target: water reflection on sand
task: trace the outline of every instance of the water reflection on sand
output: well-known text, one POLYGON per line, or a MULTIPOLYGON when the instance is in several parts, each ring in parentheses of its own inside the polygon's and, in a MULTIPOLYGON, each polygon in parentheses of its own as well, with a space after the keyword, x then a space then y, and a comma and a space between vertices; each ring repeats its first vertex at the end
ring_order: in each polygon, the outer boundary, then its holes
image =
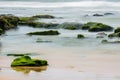
POLYGON ((39 72, 43 71, 47 69, 47 66, 42 66, 40 67, 12 67, 12 69, 18 72, 23 72, 25 74, 29 74, 31 70, 32 71, 39 72))

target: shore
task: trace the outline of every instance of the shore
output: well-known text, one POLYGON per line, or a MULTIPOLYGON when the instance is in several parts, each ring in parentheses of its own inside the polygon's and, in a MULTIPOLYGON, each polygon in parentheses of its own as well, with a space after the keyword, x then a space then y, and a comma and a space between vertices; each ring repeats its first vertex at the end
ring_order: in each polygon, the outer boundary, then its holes
MULTIPOLYGON (((90 77, 94 80, 98 80, 100 78, 98 77, 105 78, 112 78, 109 80, 117 80, 116 77, 118 78, 120 75, 120 71, 119 69, 120 65, 119 63, 120 59, 119 55, 119 51, 116 51, 112 52, 111 50, 107 51, 105 49, 103 50, 96 50, 79 48, 75 47, 77 48, 48 48, 47 51, 44 47, 42 50, 42 48, 35 52, 41 53, 40 54, 40 56, 32 56, 35 58, 40 58, 45 59, 49 61, 49 65, 47 69, 44 71, 38 73, 38 72, 31 71, 28 75, 24 75, 24 77, 22 80, 27 80, 28 78, 28 76, 33 78, 31 79, 38 79, 40 78, 44 80, 46 79, 49 80, 53 80, 51 79, 58 80, 63 79, 65 76, 67 80, 69 79, 68 75, 74 75, 77 77, 72 77, 70 80, 76 79, 77 80, 81 78, 79 76, 83 75, 87 77, 85 79, 83 78, 82 80, 85 80, 90 77), (37 74, 41 76, 40 77, 36 77, 38 76, 34 74, 37 74), (45 75, 41 75, 39 74, 43 74, 45 75), (56 79, 52 78, 55 77, 55 78, 56 79), (49 77, 50 75, 51 77, 49 77), (54 76, 58 76, 56 77, 54 76), (68 74, 65 74, 66 73, 68 74)), ((3 66, 1 70, 0 69, 1 74, 0 79, 3 80, 11 80, 20 80, 22 79, 21 78, 19 79, 19 77, 23 76, 23 73, 20 73, 11 69, 9 66, 10 62, 13 58, 14 57, 9 57, 1 56, 1 58, 0 63, 4 63, 5 64, 0 64, 0 66, 3 66), (5 76, 9 76, 9 77, 5 77, 5 76)))

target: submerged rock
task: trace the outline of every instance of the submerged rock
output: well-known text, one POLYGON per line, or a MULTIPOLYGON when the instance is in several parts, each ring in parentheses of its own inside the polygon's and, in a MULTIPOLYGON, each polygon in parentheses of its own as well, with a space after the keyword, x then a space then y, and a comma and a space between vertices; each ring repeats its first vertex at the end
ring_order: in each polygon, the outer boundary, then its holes
POLYGON ((63 23, 57 26, 59 28, 67 29, 71 30, 75 30, 80 29, 83 25, 83 24, 71 22, 66 22, 64 23, 63 23))
POLYGON ((30 35, 57 35, 61 34, 57 31, 49 30, 50 31, 46 31, 36 32, 32 32, 26 34, 30 35))
POLYGON ((36 18, 42 18, 51 19, 56 18, 54 16, 50 15, 36 15, 31 17, 36 18))
POLYGON ((93 14, 93 16, 99 16, 97 17, 101 16, 105 16, 102 14, 93 14))
POLYGON ((27 25, 31 22, 35 22, 33 21, 37 20, 37 18, 31 17, 19 17, 19 23, 17 24, 22 25, 27 25))
POLYGON ((28 25, 35 28, 45 28, 52 29, 56 29, 57 28, 57 24, 58 26, 59 24, 54 23, 56 24, 51 23, 47 23, 39 22, 29 22, 28 25))
POLYGON ((103 40, 100 42, 105 43, 120 43, 120 41, 113 41, 103 40))
POLYGON ((30 53, 27 53, 23 54, 7 54, 7 56, 23 56, 30 55, 30 53))
POLYGON ((47 61, 45 60, 31 59, 31 57, 27 56, 21 56, 23 57, 19 57, 13 60, 11 64, 11 67, 24 66, 35 66, 33 67, 38 66, 44 66, 48 65, 47 61))
POLYGON ((112 13, 104 13, 104 15, 108 16, 109 15, 115 15, 112 13))
POLYGON ((80 34, 78 34, 77 37, 79 39, 85 38, 84 35, 80 34))

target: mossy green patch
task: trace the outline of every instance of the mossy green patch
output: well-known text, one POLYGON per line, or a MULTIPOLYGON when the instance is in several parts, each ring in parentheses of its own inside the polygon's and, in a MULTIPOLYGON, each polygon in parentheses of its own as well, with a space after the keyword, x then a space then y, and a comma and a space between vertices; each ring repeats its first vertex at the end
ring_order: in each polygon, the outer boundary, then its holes
POLYGON ((12 63, 11 62, 11 67, 24 66, 44 66, 48 65, 47 61, 45 60, 31 59, 31 57, 27 56, 24 56, 14 59, 12 63))

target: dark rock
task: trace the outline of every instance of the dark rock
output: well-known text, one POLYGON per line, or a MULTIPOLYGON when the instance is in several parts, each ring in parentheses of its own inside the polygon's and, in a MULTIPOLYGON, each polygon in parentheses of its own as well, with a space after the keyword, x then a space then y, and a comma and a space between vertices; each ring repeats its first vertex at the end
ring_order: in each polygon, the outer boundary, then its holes
POLYGON ((34 32, 28 33, 28 35, 57 35, 61 34, 57 31, 50 30, 48 31, 34 32))
POLYGON ((0 27, 3 31, 6 30, 14 28, 16 28, 19 21, 19 18, 13 15, 9 15, 11 14, 7 15, 0 15, 0 27))
POLYGON ((44 66, 48 65, 47 61, 45 60, 31 59, 31 57, 27 56, 24 56, 17 58, 12 61, 11 66, 11 67, 24 66, 35 66, 33 67, 38 66, 44 66))
POLYGON ((110 15, 115 15, 112 13, 104 13, 104 15, 107 15, 105 16, 110 15))
POLYGON ((85 38, 84 35, 80 34, 78 34, 77 37, 79 39, 85 38))
POLYGON ((28 53, 24 54, 7 54, 7 56, 22 56, 31 55, 28 53))
POLYGON ((115 33, 116 33, 120 32, 120 27, 117 27, 114 32, 115 33))
POLYGON ((50 15, 36 15, 31 17, 36 18, 42 18, 51 19, 56 18, 54 16, 50 15))
POLYGON ((118 37, 120 37, 120 32, 116 33, 113 33, 108 35, 109 38, 118 37))
POLYGON ((97 17, 101 16, 105 16, 101 14, 93 14, 93 16, 97 16, 97 17))

